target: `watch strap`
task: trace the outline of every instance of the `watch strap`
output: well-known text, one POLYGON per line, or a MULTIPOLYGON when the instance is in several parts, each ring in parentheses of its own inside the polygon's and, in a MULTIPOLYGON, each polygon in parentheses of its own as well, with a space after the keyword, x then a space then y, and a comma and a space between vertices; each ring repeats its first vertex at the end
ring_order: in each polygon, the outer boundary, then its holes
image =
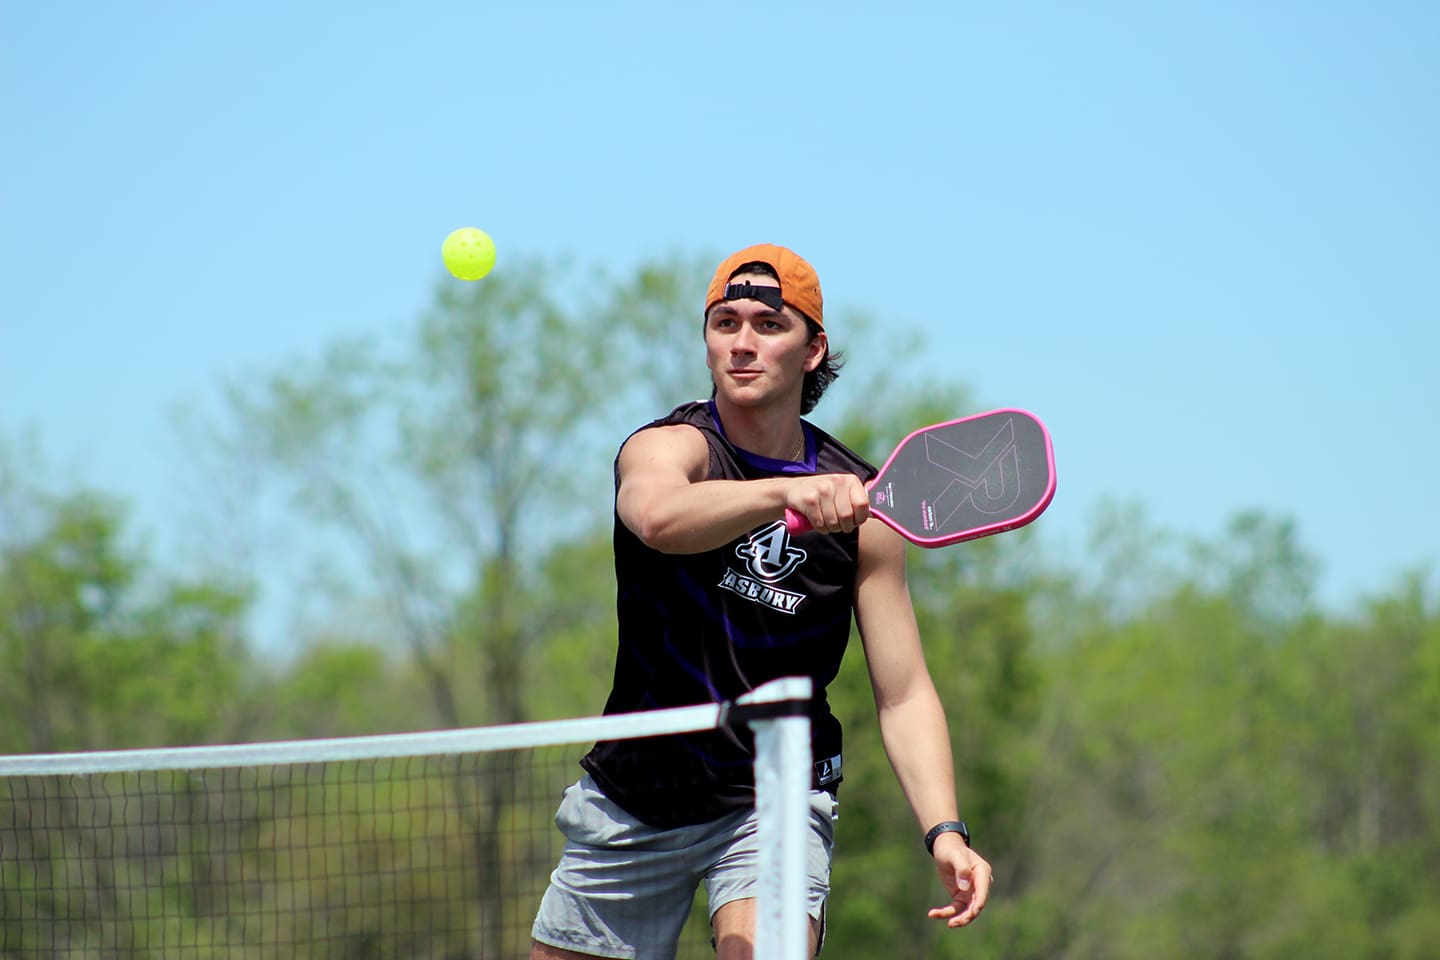
POLYGON ((924 844, 927 852, 933 856, 933 847, 936 840, 942 833, 953 832, 958 833, 968 847, 970 843, 970 837, 967 825, 962 821, 943 821, 932 827, 924 837, 924 844))

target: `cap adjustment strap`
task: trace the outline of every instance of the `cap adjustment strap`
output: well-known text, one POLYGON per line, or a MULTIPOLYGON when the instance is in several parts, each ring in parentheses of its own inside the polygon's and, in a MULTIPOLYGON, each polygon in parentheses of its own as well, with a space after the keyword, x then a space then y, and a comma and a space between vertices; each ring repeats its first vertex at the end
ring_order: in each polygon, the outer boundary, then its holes
POLYGON ((776 310, 780 310, 783 305, 783 296, 780 286, 757 286, 747 283, 728 283, 724 289, 724 300, 751 299, 757 300, 776 310))

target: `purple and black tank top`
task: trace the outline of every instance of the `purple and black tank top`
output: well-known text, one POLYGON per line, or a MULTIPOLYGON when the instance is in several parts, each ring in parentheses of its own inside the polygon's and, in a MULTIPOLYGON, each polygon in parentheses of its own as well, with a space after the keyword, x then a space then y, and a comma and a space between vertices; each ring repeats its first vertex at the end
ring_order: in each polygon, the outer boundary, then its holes
MULTIPOLYGON (((615 515, 614 550, 617 585, 618 650, 613 685, 605 710, 609 714, 730 700, 767 681, 785 676, 810 675, 817 691, 811 715, 815 786, 834 790, 840 779, 841 729, 823 694, 839 670, 852 622, 858 535, 789 534, 782 519, 762 525, 719 549, 693 555, 663 554, 644 545, 615 515)), ((748 729, 598 743, 581 763, 608 796, 638 818, 661 828, 704 822, 754 804, 753 742, 748 729)), ((728 441, 710 402, 687 403, 643 428, 688 423, 703 433, 710 450, 709 479, 747 480, 790 474, 849 472, 868 482, 876 469, 815 426, 805 423, 806 451, 803 463, 771 460, 738 449, 728 441)))

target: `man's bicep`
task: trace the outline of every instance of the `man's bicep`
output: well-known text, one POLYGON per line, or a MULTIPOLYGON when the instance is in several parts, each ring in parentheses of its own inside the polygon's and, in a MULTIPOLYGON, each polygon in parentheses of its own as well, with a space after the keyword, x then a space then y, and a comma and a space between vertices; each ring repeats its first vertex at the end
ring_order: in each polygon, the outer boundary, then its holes
POLYGON ((705 478, 708 470, 709 451, 703 435, 695 428, 683 424, 643 430, 631 436, 620 452, 618 463, 617 509, 623 522, 634 531, 638 531, 641 515, 667 494, 684 488, 705 478))

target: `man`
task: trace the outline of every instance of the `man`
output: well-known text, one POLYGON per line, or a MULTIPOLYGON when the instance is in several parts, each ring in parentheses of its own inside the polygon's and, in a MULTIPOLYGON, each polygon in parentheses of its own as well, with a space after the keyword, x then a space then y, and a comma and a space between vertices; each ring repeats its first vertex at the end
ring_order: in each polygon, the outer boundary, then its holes
MULTIPOLYGON (((630 436, 616 457, 615 546, 619 648, 607 714, 731 699, 766 681, 786 675, 810 675, 818 691, 811 715, 815 765, 808 850, 812 954, 822 939, 840 761, 840 730, 823 693, 838 670, 854 615, 867 657, 884 745, 951 902, 928 914, 956 928, 975 920, 987 899, 992 868, 969 847, 968 831, 958 820, 946 719, 924 661, 906 580, 904 542, 884 523, 869 523, 867 481, 876 469, 803 419, 839 371, 828 345, 819 280, 811 266, 787 248, 758 244, 720 263, 707 293, 703 338, 714 388, 711 401, 686 404, 630 436), (787 509, 805 515, 814 531, 792 536, 784 524, 787 509)), ((531 960, 585 957, 672 958, 698 882, 706 884, 717 955, 724 960, 750 957, 755 924, 756 852, 751 741, 743 734, 717 733, 600 743, 581 761, 587 774, 568 790, 556 819, 569 841, 535 920, 531 960)))

